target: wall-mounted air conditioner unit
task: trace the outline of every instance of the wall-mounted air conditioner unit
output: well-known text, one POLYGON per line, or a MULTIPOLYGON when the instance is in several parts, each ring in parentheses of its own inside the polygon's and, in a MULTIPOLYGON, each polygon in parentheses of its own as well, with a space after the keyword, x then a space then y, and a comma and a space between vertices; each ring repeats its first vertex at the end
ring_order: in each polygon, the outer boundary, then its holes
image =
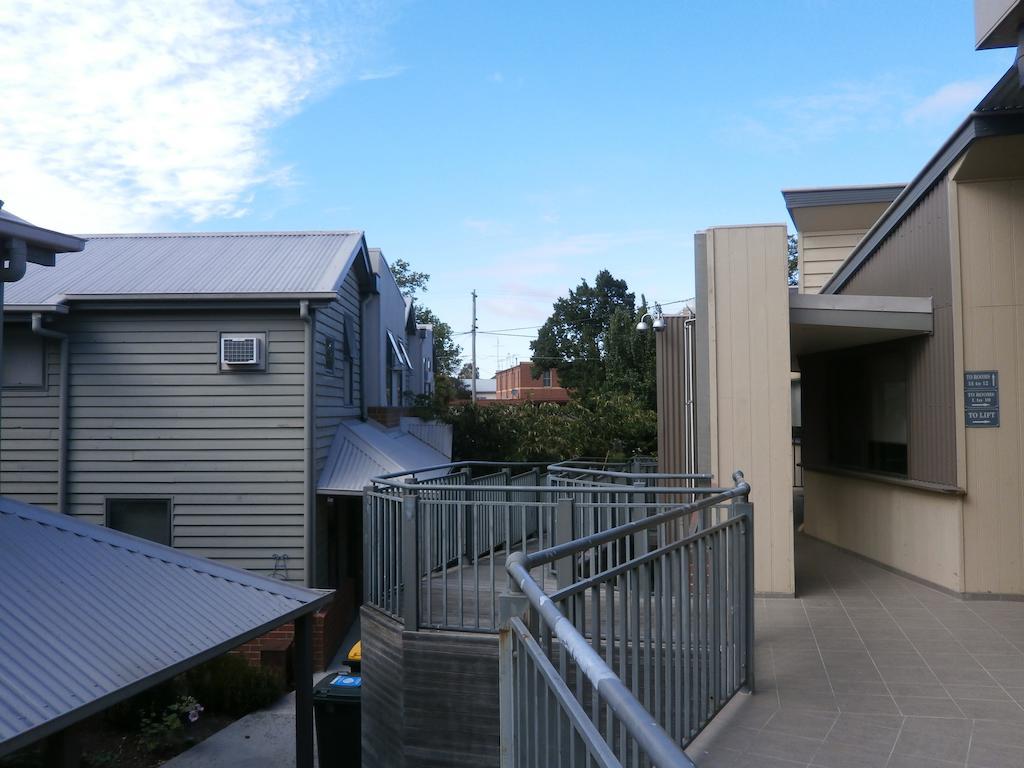
POLYGON ((220 370, 264 370, 266 366, 266 334, 222 334, 220 340, 220 370))

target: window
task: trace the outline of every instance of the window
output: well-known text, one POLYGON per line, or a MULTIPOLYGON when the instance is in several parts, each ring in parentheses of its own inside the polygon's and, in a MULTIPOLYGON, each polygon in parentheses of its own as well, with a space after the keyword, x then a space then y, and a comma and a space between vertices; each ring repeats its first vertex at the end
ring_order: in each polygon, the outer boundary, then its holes
POLYGON ((342 345, 342 354, 345 360, 346 368, 347 402, 350 405, 354 404, 354 362, 355 354, 354 325, 354 319, 347 315, 344 318, 344 323, 342 345))
POLYGON ((324 337, 324 366, 327 371, 333 372, 335 368, 335 356, 336 342, 334 338, 330 337, 324 337))
POLYGON ((828 424, 828 463, 838 466, 906 476, 908 471, 907 369, 905 354, 889 349, 867 348, 859 353, 835 358, 829 363, 827 394, 828 424))
POLYGON ((546 369, 542 375, 542 383, 543 387, 552 387, 552 376, 551 369, 546 369))
POLYGON ((2 373, 2 387, 6 389, 40 389, 45 387, 45 346, 43 338, 27 332, 14 331, 5 335, 3 342, 2 373))
POLYGON ((106 525, 111 528, 165 545, 171 546, 171 500, 167 498, 108 498, 106 502, 106 525))

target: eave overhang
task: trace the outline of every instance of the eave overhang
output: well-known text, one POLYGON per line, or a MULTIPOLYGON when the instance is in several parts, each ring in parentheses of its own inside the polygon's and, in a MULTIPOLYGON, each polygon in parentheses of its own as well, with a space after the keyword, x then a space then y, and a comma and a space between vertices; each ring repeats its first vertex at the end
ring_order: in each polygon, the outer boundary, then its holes
POLYGON ((934 329, 932 298, 845 295, 809 294, 792 293, 790 297, 790 343, 792 357, 863 346, 917 336, 930 335, 934 329))

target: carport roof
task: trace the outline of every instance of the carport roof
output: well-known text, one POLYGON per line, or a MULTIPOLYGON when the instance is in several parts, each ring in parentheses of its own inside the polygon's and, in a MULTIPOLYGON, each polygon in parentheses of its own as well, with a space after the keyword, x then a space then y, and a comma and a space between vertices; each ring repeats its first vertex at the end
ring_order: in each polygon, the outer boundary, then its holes
POLYGON ((309 590, 214 562, 68 516, 0 497, 0 582, 3 586, 0 622, 0 756, 45 737, 286 622, 319 609, 330 599, 331 592, 309 590))

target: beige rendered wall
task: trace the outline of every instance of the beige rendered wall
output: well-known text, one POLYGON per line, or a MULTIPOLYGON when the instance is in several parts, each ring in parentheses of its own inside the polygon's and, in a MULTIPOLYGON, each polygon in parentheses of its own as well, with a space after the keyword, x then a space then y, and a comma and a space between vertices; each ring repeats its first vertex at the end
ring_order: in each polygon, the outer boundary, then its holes
POLYGON ((706 249, 696 251, 703 263, 697 265, 700 322, 707 320, 707 359, 698 365, 707 372, 710 395, 710 468, 720 483, 729 483, 733 470, 742 469, 752 487, 751 499, 755 508, 755 585, 758 593, 794 594, 793 529, 791 471, 790 367, 786 227, 779 225, 713 228, 706 231, 706 249))
POLYGON ((1024 471, 1024 392, 1021 381, 1024 370, 1024 179, 962 182, 951 185, 950 200, 955 248, 954 264, 958 257, 962 322, 962 361, 958 370, 958 424, 965 449, 967 495, 964 504, 964 554, 966 591, 975 593, 1024 594, 1024 501, 1021 496, 1024 471), (962 374, 964 370, 995 370, 999 371, 1000 423, 999 428, 962 428, 962 374))
POLYGON ((811 536, 834 544, 956 592, 963 591, 963 574, 961 564, 961 513, 962 497, 863 479, 806 470, 804 474, 805 509, 804 531, 811 536))
POLYGON ((853 250, 864 234, 864 230, 843 230, 841 231, 808 232, 799 234, 798 248, 799 260, 799 289, 801 293, 818 293, 853 250))

